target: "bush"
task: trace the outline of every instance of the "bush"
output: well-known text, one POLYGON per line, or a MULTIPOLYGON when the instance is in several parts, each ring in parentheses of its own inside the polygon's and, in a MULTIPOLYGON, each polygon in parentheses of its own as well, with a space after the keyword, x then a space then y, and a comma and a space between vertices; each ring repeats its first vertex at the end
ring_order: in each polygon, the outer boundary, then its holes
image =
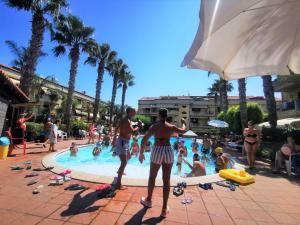
MULTIPOLYGON (((231 106, 226 112, 222 112, 218 115, 218 119, 219 119, 223 120, 221 118, 229 124, 229 130, 237 134, 241 134, 242 132, 242 127, 240 117, 240 109, 238 105, 235 106, 231 106)), ((263 112, 260 106, 256 103, 249 103, 248 102, 247 107, 248 120, 251 120, 256 124, 263 122, 263 112)))
POLYGON ((152 123, 151 120, 151 118, 147 116, 141 115, 136 115, 134 119, 132 120, 136 122, 138 120, 142 121, 144 124, 144 130, 148 130, 152 123))
POLYGON ((41 133, 44 129, 44 124, 40 123, 30 122, 26 122, 26 136, 28 141, 31 141, 36 139, 41 133))
POLYGON ((86 130, 86 132, 89 128, 89 123, 84 122, 81 120, 76 120, 72 121, 71 125, 71 129, 74 131, 76 131, 80 129, 81 130, 86 130))
POLYGON ((287 138, 287 136, 293 136, 297 144, 300 142, 300 130, 298 129, 292 129, 292 130, 284 128, 268 128, 264 127, 262 130, 262 139, 264 140, 276 142, 285 142, 287 138))

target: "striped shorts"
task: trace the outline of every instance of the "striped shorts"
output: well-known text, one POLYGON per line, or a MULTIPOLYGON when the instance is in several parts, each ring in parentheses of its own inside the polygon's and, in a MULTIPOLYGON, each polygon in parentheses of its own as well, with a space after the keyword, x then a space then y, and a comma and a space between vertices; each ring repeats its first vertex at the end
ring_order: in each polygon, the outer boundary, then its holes
POLYGON ((168 164, 172 164, 174 161, 174 155, 173 150, 171 146, 154 146, 151 152, 151 156, 150 158, 151 162, 157 164, 161 165, 163 163, 168 164))

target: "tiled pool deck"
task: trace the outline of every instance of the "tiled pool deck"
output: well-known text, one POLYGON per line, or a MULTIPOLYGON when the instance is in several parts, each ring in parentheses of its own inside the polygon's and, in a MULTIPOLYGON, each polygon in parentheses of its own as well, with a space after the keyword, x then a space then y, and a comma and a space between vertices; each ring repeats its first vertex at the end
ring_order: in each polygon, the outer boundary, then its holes
MULTIPOLYGON (((262 165, 257 169, 256 183, 248 186, 239 187, 233 192, 225 188, 214 185, 214 190, 205 191, 195 186, 189 186, 182 197, 170 196, 169 204, 171 211, 168 218, 162 220, 158 217, 161 209, 162 197, 162 188, 156 188, 154 193, 153 208, 146 210, 139 204, 140 197, 146 194, 146 187, 130 187, 126 190, 117 192, 116 196, 111 199, 99 199, 94 191, 95 184, 73 180, 61 186, 53 187, 47 186, 52 172, 41 172, 37 178, 39 182, 35 185, 30 186, 26 185, 30 178, 23 178, 29 171, 11 171, 10 166, 32 160, 33 168, 40 167, 42 158, 47 154, 46 149, 30 149, 25 157, 19 154, 15 157, 0 161, 0 225, 17 224, 23 225, 44 224, 52 225, 61 224, 97 224, 101 225, 112 224, 164 224, 168 225, 191 224, 218 224, 222 225, 233 224, 247 225, 252 224, 300 224, 300 192, 299 179, 294 178, 288 179, 282 175, 273 175, 267 168, 262 165), (65 191, 64 187, 72 183, 79 183, 91 188, 83 192, 75 191, 65 191), (189 205, 184 205, 180 202, 185 195, 193 197, 193 203, 189 205), (33 196, 32 191, 37 185, 44 185, 39 194, 33 196)), ((70 146, 71 140, 58 143, 58 148, 62 149, 70 146)), ((77 144, 84 144, 87 140, 79 140, 77 144)), ((17 153, 21 153, 20 149, 17 153)))

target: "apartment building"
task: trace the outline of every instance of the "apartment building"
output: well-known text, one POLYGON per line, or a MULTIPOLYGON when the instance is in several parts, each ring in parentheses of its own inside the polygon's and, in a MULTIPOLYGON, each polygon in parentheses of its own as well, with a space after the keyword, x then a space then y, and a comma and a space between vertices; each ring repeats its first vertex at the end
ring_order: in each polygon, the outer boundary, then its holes
MULTIPOLYGON (((141 98, 138 103, 138 112, 139 114, 151 117, 152 121, 157 120, 157 116, 159 108, 167 108, 169 112, 169 115, 172 120, 172 122, 178 126, 180 126, 180 120, 182 117, 186 119, 187 123, 187 128, 199 133, 206 133, 211 131, 212 127, 208 126, 207 124, 209 120, 215 119, 217 115, 220 111, 216 97, 204 96, 162 96, 160 97, 149 97, 141 98)), ((266 103, 264 97, 258 96, 247 96, 247 102, 256 102, 261 106, 264 111, 266 111, 266 103)), ((229 106, 235 105, 239 105, 239 96, 228 96, 229 106)))
POLYGON ((279 103, 278 116, 279 119, 290 118, 299 118, 300 116, 300 75, 295 75, 291 76, 278 76, 278 78, 277 79, 273 81, 274 90, 277 92, 281 92, 281 102, 279 103))
MULTIPOLYGON (((55 110, 62 106, 61 105, 63 101, 66 97, 68 92, 68 87, 62 85, 57 82, 54 78, 50 76, 45 78, 37 77, 39 85, 32 92, 36 94, 41 91, 43 93, 38 100, 39 104, 39 105, 35 107, 39 107, 39 112, 44 112, 48 111, 53 114, 55 110), (50 96, 54 93, 59 94, 61 98, 57 102, 56 100, 53 107, 53 101, 50 96)), ((88 117, 92 118, 93 114, 92 115, 94 101, 95 99, 84 92, 74 91, 74 98, 78 103, 75 110, 75 116, 79 118, 88 118, 88 117)), ((21 75, 19 69, 15 67, 10 67, 6 65, 0 64, 0 70, 7 76, 17 85, 19 85, 21 75)), ((31 96, 31 101, 33 102, 38 101, 34 96, 31 96)))

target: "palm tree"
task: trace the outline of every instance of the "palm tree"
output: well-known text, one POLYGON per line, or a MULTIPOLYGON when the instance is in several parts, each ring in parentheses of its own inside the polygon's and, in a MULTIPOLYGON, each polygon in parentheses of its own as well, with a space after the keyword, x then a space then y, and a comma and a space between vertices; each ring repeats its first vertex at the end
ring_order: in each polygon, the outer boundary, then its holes
POLYGON ((4 2, 10 7, 20 10, 30 11, 32 15, 31 24, 31 36, 27 50, 26 48, 27 53, 24 59, 24 63, 22 67, 21 74, 20 86, 25 94, 29 95, 32 87, 32 82, 35 72, 39 57, 41 56, 41 50, 43 43, 45 29, 48 22, 46 16, 49 15, 55 17, 59 14, 61 7, 67 7, 67 0, 1 0, 4 2))
POLYGON ((263 84, 263 88, 266 101, 267 108, 268 112, 268 117, 271 128, 276 128, 277 126, 277 118, 276 103, 274 95, 274 88, 272 83, 272 79, 271 75, 265 75, 267 76, 262 76, 263 84))
POLYGON ((72 110, 72 100, 75 88, 75 84, 76 80, 78 63, 80 55, 80 52, 87 52, 93 46, 95 42, 91 37, 94 32, 94 28, 84 26, 83 22, 77 17, 70 15, 66 17, 61 15, 59 21, 54 24, 54 28, 51 28, 51 35, 52 41, 56 41, 58 44, 53 50, 55 56, 58 56, 64 54, 68 47, 69 51, 69 57, 71 61, 68 88, 68 92, 65 111, 64 120, 67 126, 67 129, 70 130, 70 122, 72 110))
POLYGON ((112 117, 113 119, 115 101, 117 90, 118 84, 120 80, 121 74, 126 72, 126 71, 128 67, 127 65, 123 63, 122 59, 117 59, 119 60, 114 60, 109 64, 107 68, 110 74, 113 78, 113 83, 111 100, 110 105, 110 113, 109 124, 112 125, 112 117))
POLYGON ((122 92, 121 109, 121 114, 125 113, 124 112, 125 101, 126 93, 127 89, 135 84, 134 81, 134 76, 129 72, 125 71, 125 73, 121 75, 119 87, 122 87, 122 92))
POLYGON ((248 119, 247 118, 247 110, 246 93, 246 83, 245 78, 243 78, 238 80, 239 98, 240 111, 240 115, 242 127, 243 130, 246 127, 248 119))
POLYGON ((222 111, 227 111, 228 107, 228 101, 227 92, 231 92, 233 89, 233 88, 232 84, 225 80, 221 78, 220 79, 216 79, 212 86, 208 88, 209 93, 206 95, 211 96, 215 96, 215 100, 220 97, 219 106, 221 110, 222 111))
POLYGON ((96 83, 96 87, 95 100, 93 111, 93 121, 95 124, 97 117, 97 115, 99 111, 99 106, 101 99, 100 94, 101 96, 101 91, 103 80, 104 73, 105 69, 115 58, 117 54, 115 51, 111 51, 110 48, 109 44, 104 43, 106 44, 99 45, 101 44, 97 44, 90 49, 89 52, 89 56, 85 62, 93 66, 98 66, 97 71, 98 75, 96 83))

